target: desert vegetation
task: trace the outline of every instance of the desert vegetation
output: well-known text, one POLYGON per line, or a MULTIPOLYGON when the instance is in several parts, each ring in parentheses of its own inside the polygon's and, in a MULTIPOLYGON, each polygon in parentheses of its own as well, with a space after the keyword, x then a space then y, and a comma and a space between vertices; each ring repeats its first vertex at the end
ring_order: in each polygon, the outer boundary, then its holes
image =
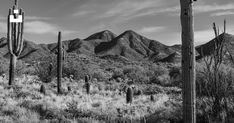
POLYGON ((29 66, 16 77, 15 86, 11 87, 7 84, 8 75, 6 70, 5 72, 7 77, 1 77, 1 89, 2 93, 1 102, 1 122, 21 122, 25 121, 30 122, 57 122, 61 121, 66 122, 146 122, 152 122, 156 120, 164 122, 176 121, 180 121, 182 117, 179 115, 181 112, 181 89, 178 84, 175 84, 169 76, 169 70, 179 66, 164 63, 156 64, 137 62, 127 64, 120 62, 114 62, 110 65, 110 60, 101 59, 97 57, 92 57, 84 55, 76 55, 75 59, 72 58, 73 54, 67 56, 69 62, 64 62, 64 68, 61 86, 62 94, 57 94, 56 65, 56 61, 52 60, 54 56, 52 56, 49 61, 47 56, 44 64, 42 59, 39 65, 29 66), (85 68, 66 67, 71 61, 75 64, 87 64, 82 66, 85 68), (141 76, 142 73, 145 73, 145 77, 153 79, 146 79, 138 78, 132 79, 131 76, 141 76), (77 68, 79 72, 71 72, 69 72, 77 68), (70 77, 70 73, 73 73, 73 77, 70 77), (124 67, 126 66, 135 66, 133 67, 124 67), (51 65, 53 68, 47 67, 51 65), (38 74, 38 70, 42 75, 38 74), (134 68, 138 69, 140 70, 134 70, 134 68), (44 68, 39 70, 38 68, 44 68))
MULTIPOLYGON (((6 77, 1 77, 1 110, 1 122, 21 122, 25 121, 30 122, 88 122, 138 122, 142 123, 145 122, 149 123, 154 122, 182 122, 182 94, 181 67, 179 64, 165 63, 153 63, 141 61, 137 62, 133 62, 129 61, 128 63, 107 59, 80 54, 67 54, 67 62, 64 62, 63 69, 63 75, 61 85, 62 94, 57 94, 56 63, 55 56, 46 57, 41 59, 40 65, 31 66, 27 66, 16 75, 15 87, 9 87, 7 82, 8 76, 7 70, 4 71, 6 77), (145 77, 142 80, 141 76, 145 77)), ((213 84, 214 80, 212 79, 215 73, 212 68, 208 73, 206 62, 202 61, 197 63, 197 73, 196 77, 197 89, 197 122, 208 122, 219 121, 226 118, 231 119, 233 117, 232 88, 233 79, 232 75, 234 71, 232 67, 224 64, 220 65, 218 72, 219 76, 217 85, 213 84), (216 111, 217 102, 218 101, 219 110, 216 111), (215 95, 221 95, 217 100, 215 95)))
MULTIPOLYGON (((192 2, 190 1, 181 0, 182 47, 179 48, 167 46, 139 35, 133 31, 129 30, 118 36, 108 31, 99 32, 83 40, 77 39, 62 42, 62 31, 58 35, 58 43, 45 45, 41 44, 36 49, 30 50, 26 53, 21 54, 25 45, 23 41, 23 23, 10 23, 8 18, 8 32, 7 43, 10 57, 0 56, 0 122, 18 123, 45 123, 49 122, 54 123, 180 123, 184 122, 193 123, 230 123, 234 122, 234 81, 234 62, 230 47, 233 36, 226 33, 226 21, 224 21, 224 31, 221 35, 215 23, 213 25, 213 29, 215 34, 215 38, 206 44, 194 48, 192 2), (174 59, 177 54, 181 60, 181 63, 174 59), (106 39, 102 43, 100 39, 106 39)), ((9 11, 9 15, 12 15, 14 9, 18 7, 17 0, 15 6, 9 11)), ((19 14, 25 15, 21 9, 19 14)))

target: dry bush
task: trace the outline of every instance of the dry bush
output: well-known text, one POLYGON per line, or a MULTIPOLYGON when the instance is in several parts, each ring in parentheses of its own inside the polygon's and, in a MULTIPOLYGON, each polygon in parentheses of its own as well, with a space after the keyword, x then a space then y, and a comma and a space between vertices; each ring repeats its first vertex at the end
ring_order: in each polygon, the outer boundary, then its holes
POLYGON ((149 78, 146 73, 148 72, 142 67, 137 65, 132 66, 134 65, 130 65, 125 67, 124 66, 123 73, 124 75, 131 80, 133 80, 133 82, 138 83, 148 83, 149 79, 149 78))
POLYGON ((44 57, 37 61, 39 62, 35 63, 35 75, 37 75, 42 82, 48 83, 52 81, 52 80, 56 75, 56 57, 54 56, 47 56, 49 57, 44 57), (50 67, 50 63, 52 65, 52 69, 50 69, 51 65, 50 67))
POLYGON ((113 73, 112 78, 115 79, 120 78, 124 78, 124 74, 122 69, 117 68, 113 68, 113 73))
POLYGON ((25 62, 24 62, 20 60, 18 60, 16 64, 15 73, 15 74, 17 77, 21 77, 22 75, 26 73, 26 67, 25 62))
POLYGON ((105 81, 109 79, 110 77, 110 75, 108 73, 101 69, 97 69, 93 72, 92 77, 93 78, 95 78, 99 81, 105 81))
POLYGON ((9 63, 8 65, 7 60, 1 57, 0 58, 0 76, 6 73, 7 73, 7 72, 9 68, 9 63))
MULTIPOLYGON (((234 69, 227 65, 224 65, 223 57, 226 52, 227 52, 225 48, 225 38, 221 39, 218 36, 219 34, 216 27, 214 22, 214 29, 216 37, 216 39, 214 43, 214 53, 211 55, 203 58, 203 62, 199 65, 197 67, 197 74, 196 83, 197 93, 198 99, 203 100, 203 107, 201 107, 203 110, 204 116, 206 116, 206 121, 211 122, 227 122, 230 118, 230 111, 232 110, 229 104, 231 104, 231 100, 233 95, 234 79, 233 75, 234 73, 234 69)), ((203 54, 200 55, 204 56, 203 54)))
POLYGON ((90 73, 88 68, 89 67, 85 65, 80 62, 71 60, 70 60, 64 64, 63 69, 63 77, 70 77, 68 76, 73 75, 74 78, 72 78, 76 80, 83 79, 86 75, 90 75, 90 73))

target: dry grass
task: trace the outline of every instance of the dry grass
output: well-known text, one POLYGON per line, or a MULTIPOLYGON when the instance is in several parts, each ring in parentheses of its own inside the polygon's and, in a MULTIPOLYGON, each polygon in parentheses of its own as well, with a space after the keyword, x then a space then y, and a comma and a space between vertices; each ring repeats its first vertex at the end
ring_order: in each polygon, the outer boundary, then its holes
MULTIPOLYGON (((27 76, 27 77, 19 79, 18 80, 15 87, 9 88, 6 81, 2 81, 0 85, 0 122, 28 122, 32 123, 45 122, 56 122, 60 121, 73 122, 97 122, 97 123, 120 118, 125 119, 131 119, 136 121, 143 117, 151 117, 155 112, 163 110, 168 110, 168 102, 170 102, 173 97, 164 93, 155 93, 154 95, 156 100, 154 102, 150 101, 150 96, 148 95, 134 96, 133 104, 126 104, 125 93, 120 93, 119 89, 111 89, 111 87, 107 88, 104 86, 108 85, 104 82, 92 83, 91 95, 87 95, 83 87, 84 83, 83 80, 71 83, 70 81, 64 79, 62 88, 68 93, 67 94, 59 95, 56 94, 56 88, 55 79, 53 82, 46 84, 46 95, 44 95, 39 92, 40 86, 42 83, 34 76, 27 76), (72 88, 72 92, 67 92, 67 87, 68 85, 72 88), (99 86, 103 86, 105 88, 101 90, 99 86)), ((113 88, 116 88, 120 86, 120 84, 115 84, 113 88)))

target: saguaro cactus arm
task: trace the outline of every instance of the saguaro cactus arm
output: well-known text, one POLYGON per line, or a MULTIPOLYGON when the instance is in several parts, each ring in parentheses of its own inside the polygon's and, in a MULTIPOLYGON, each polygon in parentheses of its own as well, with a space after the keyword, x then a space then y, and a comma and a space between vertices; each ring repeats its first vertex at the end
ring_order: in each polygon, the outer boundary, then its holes
POLYGON ((12 9, 9 9, 8 21, 8 25, 7 36, 8 44, 8 48, 10 53, 13 54, 12 43, 12 34, 11 36, 12 28, 12 24, 10 22, 10 15, 12 15, 12 9))

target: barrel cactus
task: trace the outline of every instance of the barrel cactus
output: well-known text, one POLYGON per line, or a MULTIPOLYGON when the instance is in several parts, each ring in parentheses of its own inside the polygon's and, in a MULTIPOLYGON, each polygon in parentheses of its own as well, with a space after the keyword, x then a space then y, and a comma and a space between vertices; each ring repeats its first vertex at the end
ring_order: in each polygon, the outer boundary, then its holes
POLYGON ((44 85, 41 85, 40 89, 40 93, 45 94, 46 94, 46 89, 44 85))
POLYGON ((133 99, 133 91, 131 87, 128 87, 126 95, 126 99, 127 103, 132 103, 133 99))

